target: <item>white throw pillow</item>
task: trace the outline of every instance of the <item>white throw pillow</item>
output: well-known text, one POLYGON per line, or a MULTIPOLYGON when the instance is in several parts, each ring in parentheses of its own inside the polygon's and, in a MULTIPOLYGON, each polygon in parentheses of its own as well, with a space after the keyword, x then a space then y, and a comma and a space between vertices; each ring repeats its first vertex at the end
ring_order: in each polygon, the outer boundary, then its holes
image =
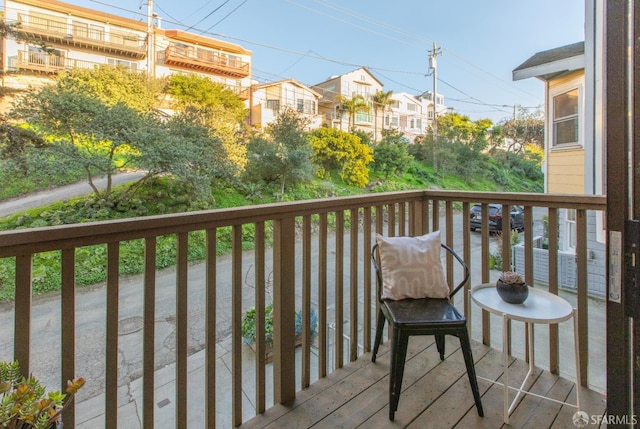
POLYGON ((382 299, 397 300, 408 298, 447 298, 450 291, 445 278, 440 257, 441 253, 441 240, 439 230, 425 235, 414 237, 387 237, 377 234, 376 238, 380 259, 380 266, 383 282, 382 299))

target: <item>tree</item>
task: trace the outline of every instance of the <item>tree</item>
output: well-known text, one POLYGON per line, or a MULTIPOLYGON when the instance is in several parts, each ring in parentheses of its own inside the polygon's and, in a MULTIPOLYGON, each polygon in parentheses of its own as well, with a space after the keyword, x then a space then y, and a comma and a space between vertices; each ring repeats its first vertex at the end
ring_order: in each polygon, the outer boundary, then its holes
POLYGON ((74 69, 58 77, 57 85, 60 89, 70 92, 83 94, 97 99, 106 105, 113 105, 121 103, 132 109, 143 112, 152 111, 163 90, 165 84, 163 80, 150 78, 146 73, 135 72, 123 66, 101 65, 91 69, 74 69))
POLYGON ((221 149, 215 151, 215 142, 208 138, 207 131, 190 118, 186 120, 179 115, 166 122, 151 112, 140 112, 129 107, 123 102, 107 105, 96 98, 55 85, 29 92, 14 105, 11 115, 36 126, 39 134, 52 142, 53 148, 57 153, 56 159, 63 169, 71 163, 83 168, 96 198, 111 200, 112 176, 123 168, 138 167, 147 173, 137 184, 129 185, 132 191, 149 178, 163 174, 171 174, 180 179, 193 182, 195 190, 204 190, 207 186, 202 184, 202 177, 209 177, 215 164, 210 158, 210 153, 219 153, 221 149), (107 176, 107 185, 103 191, 94 185, 93 178, 101 175, 107 176))
POLYGON ((384 115, 387 108, 388 107, 392 106, 393 102, 392 97, 394 91, 383 91, 377 90, 373 97, 374 123, 374 141, 378 140, 377 139, 377 115, 378 109, 382 109, 383 119, 382 128, 384 131, 384 115))
POLYGON ((402 134, 395 130, 383 130, 383 138, 374 148, 374 169, 384 175, 386 179, 391 175, 400 175, 406 172, 414 158, 408 152, 407 147, 407 143, 403 138, 402 134))
POLYGON ((310 142, 313 149, 313 161, 321 167, 320 173, 327 174, 331 172, 337 172, 343 180, 347 183, 362 187, 366 186, 368 182, 369 172, 367 167, 373 160, 373 151, 371 147, 362 143, 358 137, 352 134, 332 128, 320 128, 311 132, 310 138, 310 142))
POLYGON ((474 151, 479 152, 485 149, 488 143, 487 139, 487 135, 490 129, 493 124, 491 120, 487 119, 481 119, 473 122, 468 116, 455 113, 448 113, 438 117, 438 136, 453 142, 459 142, 468 146, 474 151))
POLYGON ((224 85, 194 74, 175 74, 170 77, 167 91, 175 101, 177 110, 190 109, 200 111, 199 115, 193 115, 199 118, 200 123, 210 129, 213 136, 221 140, 227 156, 233 163, 239 171, 243 171, 247 164, 247 149, 243 140, 239 137, 245 126, 245 120, 247 116, 247 110, 241 99, 230 89, 224 85))
POLYGON ((349 113, 348 124, 349 131, 354 127, 356 114, 364 112, 364 113, 368 113, 370 109, 368 104, 365 99, 362 95, 356 95, 351 98, 341 95, 336 98, 339 103, 343 104, 342 105, 344 110, 349 113))
POLYGON ((267 126, 263 135, 257 135, 249 141, 249 157, 246 177, 251 180, 262 180, 266 182, 280 182, 280 193, 284 194, 287 184, 292 185, 309 180, 313 172, 313 165, 311 161, 311 148, 308 134, 305 130, 308 125, 309 120, 293 109, 288 108, 281 111, 275 121, 267 126))
POLYGON ((528 144, 533 144, 544 148, 544 112, 540 109, 531 112, 527 109, 520 107, 518 113, 517 118, 505 120, 500 123, 502 130, 502 134, 506 143, 508 152, 521 153, 528 144))

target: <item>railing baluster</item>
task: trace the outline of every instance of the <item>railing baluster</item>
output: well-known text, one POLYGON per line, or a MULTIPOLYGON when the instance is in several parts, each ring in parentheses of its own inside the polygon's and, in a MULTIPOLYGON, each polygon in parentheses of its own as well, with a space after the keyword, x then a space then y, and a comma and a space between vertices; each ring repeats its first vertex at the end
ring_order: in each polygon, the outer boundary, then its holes
POLYGON ((407 235, 406 222, 406 203, 402 202, 398 204, 398 216, 399 220, 398 224, 398 234, 399 236, 403 236, 407 235))
POLYGON ((233 425, 238 427, 242 422, 242 342, 241 333, 242 311, 242 225, 233 225, 232 230, 232 277, 231 281, 232 295, 231 301, 232 310, 231 314, 232 334, 232 393, 233 425))
MULTIPOLYGON (((61 355, 62 366, 61 371, 61 392, 65 392, 67 387, 67 381, 75 379, 75 316, 76 312, 75 305, 75 249, 66 249, 62 251, 62 259, 61 312, 62 344, 61 355)), ((75 427, 75 401, 63 412, 63 422, 70 427, 75 427)))
POLYGON ((387 230, 387 235, 390 237, 396 236, 396 206, 393 202, 387 206, 387 215, 388 219, 387 230))
POLYGON ((32 289, 32 254, 16 256, 15 304, 14 319, 14 360, 18 361, 22 375, 26 378, 30 375, 30 349, 31 327, 32 289))
MULTIPOLYGON (((488 263, 490 256, 490 250, 489 211, 489 207, 487 203, 482 203, 481 208, 481 237, 482 259, 482 283, 488 283, 490 280, 489 264, 488 263)), ((483 309, 482 312, 482 343, 489 346, 491 345, 490 313, 483 309)))
POLYGON ((307 388, 310 384, 310 357, 311 335, 310 327, 311 321, 311 273, 312 269, 311 264, 311 217, 308 215, 303 217, 303 251, 302 284, 302 348, 301 389, 307 388))
POLYGON ((255 247, 254 251, 255 273, 255 315, 256 327, 255 331, 256 335, 255 342, 256 370, 256 413, 262 413, 266 408, 266 379, 265 362, 266 358, 265 329, 265 307, 266 303, 265 298, 266 287, 265 256, 265 226, 264 222, 257 222, 255 226, 255 247))
MULTIPOLYGON (((445 204, 445 226, 446 229, 445 234, 446 238, 445 240, 447 245, 453 248, 453 201, 447 200, 445 204)), ((452 254, 450 252, 446 252, 446 273, 447 281, 451 290, 453 290, 454 281, 453 258, 452 254)))
POLYGON ((334 317, 335 325, 334 350, 335 350, 335 368, 342 368, 344 359, 344 334, 343 330, 344 322, 344 313, 343 309, 344 301, 343 295, 344 289, 344 213, 340 210, 335 213, 336 222, 335 265, 335 319, 334 317))
POLYGON ((205 396, 206 409, 205 418, 205 427, 210 428, 216 428, 216 334, 217 328, 216 319, 217 261, 216 251, 217 245, 217 233, 216 229, 210 229, 206 231, 206 259, 205 264, 206 274, 205 281, 206 319, 205 370, 206 387, 205 396))
POLYGON ((157 241, 156 237, 150 237, 145 240, 144 287, 143 356, 143 427, 146 429, 153 429, 154 425, 154 416, 155 402, 154 398, 155 382, 155 316, 156 284, 156 265, 157 241))
POLYGON ((273 348, 274 394, 274 401, 281 404, 292 402, 295 398, 295 297, 295 220, 292 216, 274 220, 274 239, 273 254, 274 276, 273 290, 274 296, 274 344, 273 348))
MULTIPOLYGON (((549 272, 549 292, 558 295, 558 251, 559 241, 557 232, 558 230, 558 210, 555 208, 548 208, 548 250, 549 272)), ((559 332, 557 323, 549 326, 549 351, 550 373, 559 374, 559 332)))
POLYGON ((327 374, 327 273, 328 235, 327 214, 322 212, 319 216, 318 257, 318 337, 319 359, 319 378, 324 378, 327 374))
POLYGON ((433 208, 432 215, 432 231, 436 231, 440 229, 440 201, 434 199, 432 204, 433 208))
POLYGON ((107 244, 107 286, 106 309, 106 351, 105 356, 106 360, 105 369, 105 425, 107 428, 118 427, 117 416, 118 397, 117 392, 118 370, 118 330, 119 308, 119 242, 107 244))
POLYGON ((350 288, 350 362, 357 360, 358 352, 358 289, 359 285, 358 272, 359 265, 358 260, 359 226, 359 210, 356 208, 350 210, 350 288))
POLYGON ((580 209, 576 211, 576 241, 577 281, 577 301, 578 315, 580 372, 580 384, 584 386, 588 386, 588 343, 589 339, 588 332, 588 299, 587 295, 588 289, 587 260, 587 219, 586 210, 580 209))
MULTIPOLYGON (((463 258, 468 266, 471 274, 473 271, 471 252, 470 211, 470 206, 469 202, 463 202, 462 209, 462 218, 463 226, 462 224, 463 244, 463 258)), ((470 279, 464 286, 463 297, 464 306, 463 308, 464 314, 467 319, 471 319, 471 303, 469 298, 469 291, 473 280, 470 279)), ((469 332, 471 332, 472 324, 470 321, 468 325, 469 332)))
POLYGON ((368 206, 363 209, 363 289, 363 345, 365 354, 371 351, 371 336, 372 332, 371 325, 371 306, 372 292, 371 288, 372 284, 372 273, 371 262, 369 256, 370 250, 372 247, 372 228, 371 207, 368 206))
POLYGON ((176 429, 186 428, 187 421, 188 399, 187 391, 188 385, 187 381, 188 369, 187 357, 188 347, 188 246, 188 233, 177 233, 176 288, 176 370, 176 429))

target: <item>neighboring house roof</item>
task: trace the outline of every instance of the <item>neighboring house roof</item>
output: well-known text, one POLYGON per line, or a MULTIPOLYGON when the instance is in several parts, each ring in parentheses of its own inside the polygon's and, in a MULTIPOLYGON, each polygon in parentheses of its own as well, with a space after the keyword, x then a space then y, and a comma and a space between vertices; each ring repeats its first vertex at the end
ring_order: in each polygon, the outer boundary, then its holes
POLYGON ((279 86, 286 83, 297 86, 303 89, 307 90, 317 97, 322 98, 321 94, 309 87, 299 82, 294 79, 285 79, 283 80, 277 81, 261 84, 254 85, 254 90, 275 86, 279 86))
POLYGON ((373 78, 380 86, 384 86, 384 84, 378 79, 365 67, 360 67, 360 68, 352 70, 352 71, 345 73, 341 75, 336 75, 332 76, 327 79, 326 80, 314 85, 314 86, 318 86, 333 80, 339 79, 344 76, 351 73, 355 72, 359 70, 363 70, 373 78))
POLYGON ((561 75, 576 70, 583 69, 585 65, 584 54, 584 42, 579 42, 544 51, 539 52, 535 54, 513 70, 512 75, 514 81, 520 80, 532 77, 536 77, 542 80, 548 81, 561 75))

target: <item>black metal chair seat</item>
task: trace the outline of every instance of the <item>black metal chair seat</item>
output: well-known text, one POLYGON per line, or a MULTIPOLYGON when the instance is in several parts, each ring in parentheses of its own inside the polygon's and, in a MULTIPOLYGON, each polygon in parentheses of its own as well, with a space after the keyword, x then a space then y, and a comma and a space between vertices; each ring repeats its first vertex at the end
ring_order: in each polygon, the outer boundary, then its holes
POLYGON ((408 329, 419 331, 426 331, 425 335, 435 330, 464 326, 466 325, 466 320, 452 304, 446 299, 423 298, 421 299, 384 300, 383 312, 385 312, 388 319, 391 319, 393 324, 408 329))
POLYGON ((372 259, 376 271, 377 283, 377 294, 380 305, 378 315, 375 341, 372 356, 372 362, 376 362, 376 356, 381 343, 385 320, 389 324, 392 331, 391 340, 390 378, 389 393, 389 419, 393 420, 398 407, 409 337, 413 335, 434 335, 438 352, 442 361, 445 356, 445 335, 451 335, 459 338, 469 380, 472 390, 477 411, 480 416, 484 415, 477 382, 471 348, 467 328, 466 318, 457 310, 451 302, 454 294, 466 284, 469 278, 468 267, 460 257, 448 246, 441 244, 442 248, 451 253, 461 265, 464 271, 464 278, 450 294, 448 299, 429 298, 392 300, 388 299, 382 299, 382 274, 379 264, 376 250, 379 245, 375 244, 372 250, 372 259))

